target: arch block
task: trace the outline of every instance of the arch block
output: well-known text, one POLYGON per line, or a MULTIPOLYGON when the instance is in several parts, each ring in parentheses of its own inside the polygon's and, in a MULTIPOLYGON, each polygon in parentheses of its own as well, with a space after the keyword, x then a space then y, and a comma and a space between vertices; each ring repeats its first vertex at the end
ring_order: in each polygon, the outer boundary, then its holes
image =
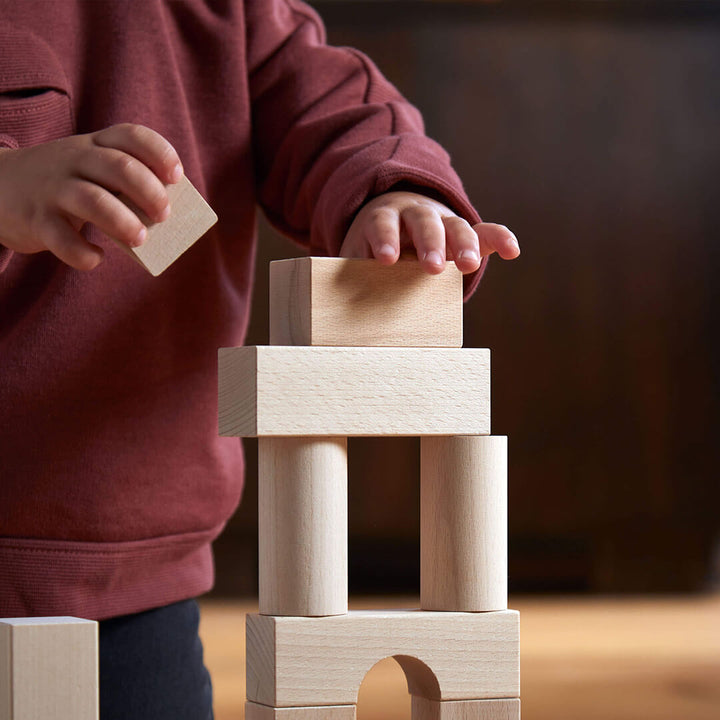
POLYGON ((380 611, 352 611, 346 615, 318 618, 247 615, 247 699, 252 702, 273 707, 347 705, 356 704, 359 688, 365 675, 376 662, 388 656, 395 657, 405 672, 410 694, 432 700, 448 700, 514 698, 519 696, 519 614, 512 610, 484 613, 468 613, 384 610, 380 611))

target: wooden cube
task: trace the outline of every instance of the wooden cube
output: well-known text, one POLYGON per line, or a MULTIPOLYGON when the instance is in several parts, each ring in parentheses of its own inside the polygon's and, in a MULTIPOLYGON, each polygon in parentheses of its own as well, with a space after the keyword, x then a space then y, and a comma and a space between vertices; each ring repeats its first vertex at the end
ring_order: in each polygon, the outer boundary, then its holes
POLYGON ((154 276, 159 275, 187 250, 218 221, 217 215, 185 176, 177 183, 166 186, 172 214, 164 221, 155 224, 138 208, 126 198, 121 198, 138 216, 148 229, 147 239, 141 247, 131 248, 119 241, 115 244, 129 255, 154 276))
POLYGON ((98 626, 96 622, 69 617, 0 619, 0 720, 98 720, 98 626))

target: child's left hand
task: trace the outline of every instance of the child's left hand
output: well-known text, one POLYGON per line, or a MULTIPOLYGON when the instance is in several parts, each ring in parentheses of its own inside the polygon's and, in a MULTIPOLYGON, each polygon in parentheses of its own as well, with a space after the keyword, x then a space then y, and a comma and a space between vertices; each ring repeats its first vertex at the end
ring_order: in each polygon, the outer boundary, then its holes
POLYGON ((427 272, 435 274, 443 271, 446 259, 453 260, 462 273, 471 273, 478 269, 483 256, 496 252, 504 259, 513 259, 520 255, 520 249, 514 234, 504 226, 491 223, 479 223, 473 226, 440 202, 414 192, 394 191, 376 197, 361 208, 348 231, 340 251, 340 257, 368 258, 373 257, 383 264, 390 265, 398 260, 402 248, 414 246, 420 263, 427 272))

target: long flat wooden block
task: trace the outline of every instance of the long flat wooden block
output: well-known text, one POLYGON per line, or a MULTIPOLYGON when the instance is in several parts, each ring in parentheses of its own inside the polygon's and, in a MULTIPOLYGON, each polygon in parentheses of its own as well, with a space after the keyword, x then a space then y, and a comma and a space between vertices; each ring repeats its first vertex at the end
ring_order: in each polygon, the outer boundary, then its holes
POLYGON ((323 438, 290 437, 274 438, 265 437, 258 440, 259 544, 259 609, 263 615, 322 616, 346 613, 348 608, 347 541, 348 535, 347 512, 347 439, 343 437, 323 438))
POLYGON ((373 260, 313 257, 274 261, 270 265, 270 345, 449 347, 461 347, 463 338, 462 320, 463 286, 462 275, 451 261, 444 272, 438 275, 431 275, 422 270, 417 261, 402 260, 391 266, 383 266, 373 260))
POLYGON ((354 704, 364 676, 376 662, 390 656, 397 660, 405 672, 411 694, 435 700, 506 698, 519 696, 519 614, 509 610, 489 613, 462 613, 411 611, 354 611, 345 615, 321 618, 302 618, 247 615, 247 696, 250 701, 275 707, 354 704))
POLYGON ((356 720, 356 705, 298 707, 275 708, 251 702, 245 702, 245 720, 356 720))
POLYGON ((328 435, 351 436, 374 435, 474 435, 490 433, 490 352, 486 349, 406 348, 355 348, 257 346, 219 349, 219 430, 223 436, 265 436, 328 435))
POLYGON ((469 611, 501 610, 507 608, 507 438, 502 436, 456 436, 452 437, 424 437, 421 442, 421 607, 426 610, 469 611))
POLYGON ((149 272, 154 276, 159 275, 183 253, 188 249, 217 222, 217 216, 204 199, 187 178, 183 177, 178 183, 166 186, 172 214, 164 221, 159 223, 152 223, 145 214, 126 198, 121 198, 138 216, 148 229, 147 239, 141 247, 131 248, 117 241, 116 245, 132 257, 149 272))
POLYGON ((454 701, 437 701, 415 696, 413 696, 411 714, 412 720, 520 720, 520 702, 519 698, 503 699, 454 701))
POLYGON ((96 622, 68 617, 51 618, 22 618, 0 619, 0 720, 98 720, 98 651, 96 622))

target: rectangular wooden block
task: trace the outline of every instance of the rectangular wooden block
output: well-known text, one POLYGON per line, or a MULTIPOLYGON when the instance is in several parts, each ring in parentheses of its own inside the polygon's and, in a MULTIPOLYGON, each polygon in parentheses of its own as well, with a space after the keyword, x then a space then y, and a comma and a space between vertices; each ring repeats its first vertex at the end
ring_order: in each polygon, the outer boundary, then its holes
POLYGON ((490 433, 490 354, 488 349, 401 348, 349 348, 257 346, 219 349, 219 429, 222 436, 253 436, 336 435, 341 436, 384 435, 474 435, 490 433))
POLYGON ((276 707, 319 705, 346 705, 356 703, 359 688, 365 675, 377 661, 394 656, 405 672, 411 694, 435 700, 506 698, 519 696, 519 616, 517 612, 463 613, 387 610, 383 611, 354 611, 346 615, 320 618, 281 617, 254 615, 247 616, 247 696, 250 701, 276 707))
POLYGON ((251 702, 245 702, 245 720, 356 720, 356 707, 351 705, 275 708, 251 702))
POLYGON ((376 260, 312 257, 271 262, 270 267, 270 345, 452 347, 461 347, 463 336, 463 279, 453 262, 448 263, 444 272, 438 275, 431 275, 422 270, 417 261, 402 260, 391 266, 380 265, 376 260))
POLYGON ((140 247, 132 248, 118 241, 116 245, 122 249, 154 276, 159 275, 183 253, 188 249, 217 222, 217 216, 204 199, 187 178, 183 177, 178 183, 166 186, 172 213, 165 221, 158 223, 151 222, 144 213, 126 198, 121 198, 138 216, 148 229, 147 241, 140 247))
POLYGON ((454 701, 440 701, 430 700, 413 695, 412 702, 412 720, 520 720, 520 702, 519 698, 505 699, 454 701))
POLYGON ((98 720, 98 651, 96 622, 68 617, 47 618, 22 618, 0 619, 0 720, 98 720))

